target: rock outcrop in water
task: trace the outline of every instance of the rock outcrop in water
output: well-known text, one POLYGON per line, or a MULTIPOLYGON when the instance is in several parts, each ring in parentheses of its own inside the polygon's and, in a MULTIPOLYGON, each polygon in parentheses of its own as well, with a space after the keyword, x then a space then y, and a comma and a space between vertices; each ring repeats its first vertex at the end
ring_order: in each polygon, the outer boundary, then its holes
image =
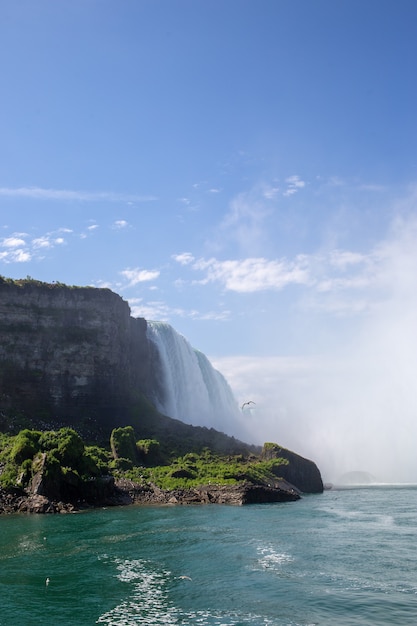
POLYGON ((250 504, 258 504, 296 501, 300 499, 300 492, 292 485, 283 480, 278 480, 274 486, 257 485, 252 483, 245 482, 233 485, 203 485, 199 487, 167 490, 161 489, 154 485, 139 485, 130 480, 122 479, 116 481, 109 475, 99 480, 105 485, 88 499, 64 500, 51 497, 50 493, 46 492, 40 493, 36 488, 31 490, 15 489, 4 490, 0 486, 0 514, 23 513, 46 514, 71 513, 91 507, 118 506, 124 506, 133 504, 172 505, 223 504, 240 506, 250 504))
POLYGON ((322 493, 324 488, 320 471, 314 462, 305 458, 274 443, 265 443, 262 450, 261 458, 265 460, 270 460, 279 458, 288 460, 288 464, 283 464, 279 466, 279 476, 300 489, 306 493, 322 493))

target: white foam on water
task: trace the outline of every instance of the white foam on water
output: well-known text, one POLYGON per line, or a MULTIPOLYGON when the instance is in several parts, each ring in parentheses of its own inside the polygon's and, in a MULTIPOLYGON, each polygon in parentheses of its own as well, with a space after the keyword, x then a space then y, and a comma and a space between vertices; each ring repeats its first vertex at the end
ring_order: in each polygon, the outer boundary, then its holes
POLYGON ((115 607, 98 618, 95 624, 106 624, 110 626, 129 626, 141 624, 156 626, 168 625, 193 626, 241 626, 246 625, 273 626, 275 620, 251 614, 242 615, 239 611, 215 612, 201 610, 184 612, 170 602, 167 582, 175 577, 168 571, 156 571, 150 562, 143 560, 125 560, 115 559, 117 578, 122 582, 133 586, 133 591, 128 597, 115 607))
POLYGON ((265 545, 263 546, 259 546, 257 550, 259 557, 257 561, 257 565, 262 569, 266 570, 267 569, 279 570, 284 566, 294 560, 292 556, 285 552, 280 552, 275 549, 272 545, 265 545))
POLYGON ((168 596, 165 586, 167 579, 172 575, 167 571, 153 571, 149 563, 143 560, 122 560, 116 559, 117 578, 124 583, 133 584, 133 592, 128 598, 112 609, 99 617, 96 623, 107 624, 113 626, 129 626, 133 624, 153 624, 157 625, 168 624, 174 625, 178 623, 178 609, 169 605, 168 596))

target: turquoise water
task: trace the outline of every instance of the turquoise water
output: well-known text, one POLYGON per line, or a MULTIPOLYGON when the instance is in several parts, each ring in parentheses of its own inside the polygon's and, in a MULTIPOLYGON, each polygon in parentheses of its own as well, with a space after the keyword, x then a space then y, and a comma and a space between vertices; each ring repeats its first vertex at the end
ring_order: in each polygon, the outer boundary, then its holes
POLYGON ((218 505, 115 508, 72 515, 0 517, 0 624, 4 626, 49 624, 62 626, 100 624, 127 626, 132 624, 218 626, 257 625, 279 626, 286 625, 417 625, 417 491, 415 487, 379 487, 325 492, 321 495, 307 496, 295 503, 235 507, 218 505))

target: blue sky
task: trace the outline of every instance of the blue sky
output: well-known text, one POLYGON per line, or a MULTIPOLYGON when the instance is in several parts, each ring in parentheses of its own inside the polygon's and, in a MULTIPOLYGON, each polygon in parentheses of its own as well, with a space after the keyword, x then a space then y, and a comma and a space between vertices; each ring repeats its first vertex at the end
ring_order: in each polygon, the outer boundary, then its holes
POLYGON ((0 7, 0 57, 2 84, 0 131, 0 272, 3 276, 109 287, 129 302, 134 315, 166 320, 208 356, 230 381, 240 403, 251 397, 257 406, 229 429, 249 438, 274 439, 320 460, 329 475, 337 468, 381 470, 381 460, 398 448, 404 462, 401 477, 417 476, 410 436, 416 434, 417 397, 411 372, 417 365, 416 295, 417 247, 417 4, 412 0, 271 0, 60 1, 2 0, 0 7), (348 442, 359 457, 342 459, 348 442), (359 453, 359 440, 368 444, 367 455, 359 453))

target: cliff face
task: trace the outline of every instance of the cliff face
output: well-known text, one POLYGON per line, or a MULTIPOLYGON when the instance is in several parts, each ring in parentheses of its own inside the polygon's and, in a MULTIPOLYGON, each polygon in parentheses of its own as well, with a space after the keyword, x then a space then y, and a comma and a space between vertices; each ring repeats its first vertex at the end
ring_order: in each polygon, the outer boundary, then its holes
POLYGON ((10 282, 2 280, 0 284, 0 409, 3 413, 40 416, 46 424, 85 424, 98 420, 102 423, 123 424, 128 412, 133 389, 146 393, 149 383, 149 369, 150 349, 146 336, 146 320, 131 318, 128 304, 108 289, 72 288, 61 285, 50 285, 33 281, 10 282))

